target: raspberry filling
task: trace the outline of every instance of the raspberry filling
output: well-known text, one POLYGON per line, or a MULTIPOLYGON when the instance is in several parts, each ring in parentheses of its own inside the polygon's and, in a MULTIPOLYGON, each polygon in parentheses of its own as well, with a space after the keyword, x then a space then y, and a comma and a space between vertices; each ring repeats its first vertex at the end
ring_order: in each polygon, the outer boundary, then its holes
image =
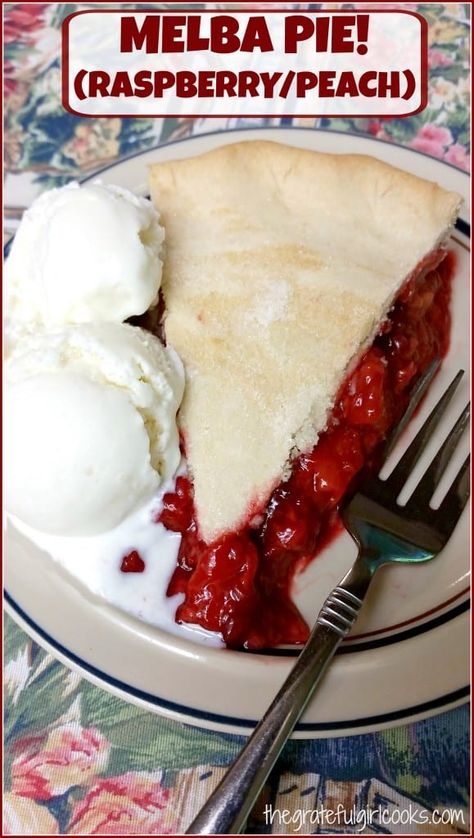
POLYGON ((121 563, 120 570, 124 573, 142 573, 145 569, 145 563, 138 552, 139 551, 133 550, 123 557, 121 563))
POLYGON ((449 346, 451 281, 454 268, 454 255, 438 251, 421 264, 404 285, 378 335, 341 387, 326 428, 312 451, 300 455, 293 462, 289 479, 274 490, 257 526, 254 518, 237 532, 228 532, 209 545, 199 538, 194 508, 192 483, 185 477, 177 478, 175 491, 166 495, 159 520, 169 529, 182 534, 177 565, 167 590, 168 596, 182 592, 186 597, 177 610, 176 621, 197 624, 208 630, 220 632, 229 647, 253 649, 305 643, 310 629, 290 598, 293 575, 315 557, 340 528, 338 508, 351 482, 363 466, 375 462, 381 444, 400 417, 420 376, 434 359, 445 355, 449 346))

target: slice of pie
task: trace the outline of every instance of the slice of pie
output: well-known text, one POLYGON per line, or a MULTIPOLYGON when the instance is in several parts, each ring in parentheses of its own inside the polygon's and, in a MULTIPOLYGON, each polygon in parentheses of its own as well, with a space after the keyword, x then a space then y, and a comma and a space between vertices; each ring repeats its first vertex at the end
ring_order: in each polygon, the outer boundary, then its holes
POLYGON ((269 142, 242 142, 196 157, 151 166, 151 193, 166 231, 163 280, 165 340, 181 355, 186 371, 186 391, 179 418, 190 479, 180 478, 163 514, 164 524, 183 533, 178 570, 169 589, 186 593, 177 618, 220 631, 231 645, 257 646, 304 640, 307 628, 288 597, 291 575, 311 557, 333 526, 335 510, 351 478, 372 453, 399 416, 417 379, 434 357, 446 351, 449 335, 449 283, 452 266, 444 250, 461 201, 459 196, 369 157, 321 154, 269 142))

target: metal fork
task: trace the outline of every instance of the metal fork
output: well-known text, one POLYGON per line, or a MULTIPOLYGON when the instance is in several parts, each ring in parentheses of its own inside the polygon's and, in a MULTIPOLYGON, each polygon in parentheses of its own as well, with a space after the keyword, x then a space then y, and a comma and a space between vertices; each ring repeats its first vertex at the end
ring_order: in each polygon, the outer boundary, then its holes
MULTIPOLYGON (((350 632, 358 616, 371 581, 377 570, 384 565, 394 562, 412 563, 430 560, 440 552, 450 537, 469 498, 469 457, 464 462, 438 509, 430 507, 430 501, 469 419, 469 404, 464 410, 405 505, 401 507, 396 501, 440 420, 463 374, 460 370, 388 478, 382 481, 378 475, 366 475, 358 484, 357 489, 342 512, 343 521, 359 548, 358 556, 353 566, 327 598, 319 614, 314 628, 293 669, 237 759, 188 829, 186 834, 203 835, 239 833, 244 826, 249 813, 266 779, 343 638, 350 632)), ((422 397, 439 365, 435 363, 427 371, 418 384, 405 414, 388 443, 384 455, 385 460, 422 397)))

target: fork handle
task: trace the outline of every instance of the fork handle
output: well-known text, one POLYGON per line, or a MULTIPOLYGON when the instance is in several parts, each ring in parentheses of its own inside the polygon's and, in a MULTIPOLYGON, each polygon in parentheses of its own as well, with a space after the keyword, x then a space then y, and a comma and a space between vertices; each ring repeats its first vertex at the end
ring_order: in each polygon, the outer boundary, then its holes
POLYGON ((199 813, 188 828, 186 834, 198 835, 233 834, 240 832, 263 785, 293 729, 309 701, 343 638, 348 634, 357 618, 372 577, 372 573, 360 554, 354 565, 338 586, 330 593, 319 614, 314 628, 295 665, 264 716, 255 729, 238 757, 199 813))

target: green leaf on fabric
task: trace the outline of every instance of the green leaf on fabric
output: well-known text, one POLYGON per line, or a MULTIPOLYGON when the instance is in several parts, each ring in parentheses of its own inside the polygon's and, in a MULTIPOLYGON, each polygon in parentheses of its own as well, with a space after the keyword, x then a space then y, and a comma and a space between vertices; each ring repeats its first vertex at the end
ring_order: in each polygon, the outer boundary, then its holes
POLYGON ((177 118, 166 118, 164 121, 163 127, 161 135, 161 142, 165 143, 178 128, 181 124, 177 118))
POLYGON ((33 670, 24 689, 20 695, 14 709, 14 718, 4 742, 7 746, 14 738, 32 733, 36 735, 53 723, 65 712, 71 704, 72 698, 71 693, 64 695, 67 675, 67 671, 59 662, 52 660, 41 670, 46 652, 38 656, 33 670))
POLYGON ((111 743, 112 749, 107 772, 109 776, 131 770, 146 770, 187 768, 204 763, 228 763, 236 754, 241 743, 239 737, 202 730, 164 718, 118 699, 84 681, 81 687, 81 721, 84 727, 95 726, 111 743))
POLYGON ((430 73, 431 77, 441 78, 445 80, 445 81, 456 82, 462 74, 462 70, 457 64, 453 64, 449 66, 444 66, 433 68, 430 73))
POLYGON ((415 757, 413 743, 410 739, 410 731, 408 727, 390 729, 380 733, 380 738, 385 750, 384 760, 386 768, 394 785, 406 793, 415 796, 419 795, 422 787, 422 779, 415 769, 414 762, 415 757))
POLYGON ((344 132, 348 131, 355 132, 359 132, 357 121, 341 118, 333 118, 329 120, 329 126, 330 130, 335 130, 344 132))
POLYGON ((54 4, 53 8, 54 10, 50 20, 51 26, 59 29, 64 19, 78 10, 78 5, 69 3, 57 3, 59 4, 54 4))
POLYGON ((6 666, 9 661, 16 659, 19 652, 31 645, 32 641, 14 621, 5 613, 4 624, 4 665, 6 666))
POLYGON ((469 118, 467 114, 463 111, 456 111, 451 114, 450 118, 449 125, 450 130, 454 133, 469 127, 469 118))
POLYGON ((464 146, 465 146, 467 152, 469 151, 470 143, 470 132, 469 125, 462 130, 458 131, 456 138, 457 142, 464 146))

